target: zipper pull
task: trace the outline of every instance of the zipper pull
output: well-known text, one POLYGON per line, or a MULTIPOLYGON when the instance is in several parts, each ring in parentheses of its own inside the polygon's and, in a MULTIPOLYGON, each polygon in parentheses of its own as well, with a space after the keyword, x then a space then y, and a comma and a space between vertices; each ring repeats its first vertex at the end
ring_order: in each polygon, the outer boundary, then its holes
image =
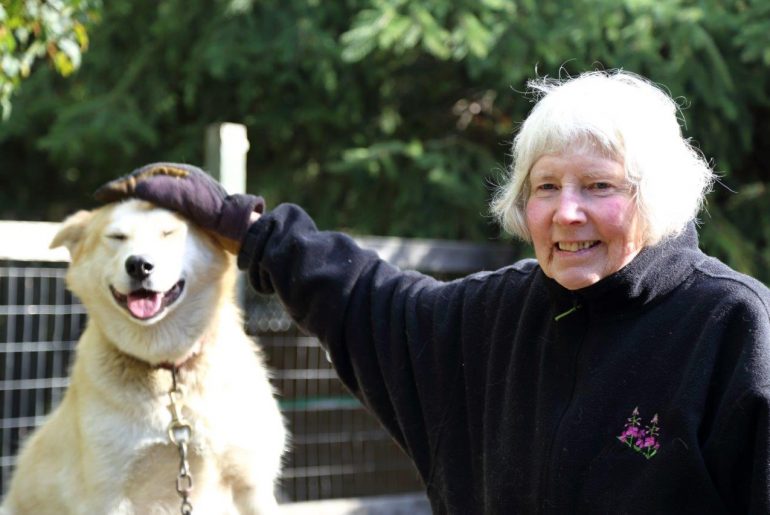
POLYGON ((580 309, 582 306, 581 304, 575 303, 572 308, 562 313, 555 316, 553 320, 557 322, 580 309))

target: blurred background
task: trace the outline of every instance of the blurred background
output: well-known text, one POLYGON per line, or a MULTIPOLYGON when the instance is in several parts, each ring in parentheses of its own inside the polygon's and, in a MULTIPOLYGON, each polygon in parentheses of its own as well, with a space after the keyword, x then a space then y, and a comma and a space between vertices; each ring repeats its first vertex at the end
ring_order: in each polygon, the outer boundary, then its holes
MULTIPOLYGON (((321 227, 365 235, 429 238, 506 246, 512 259, 531 254, 528 248, 502 235, 486 209, 492 193, 510 163, 510 143, 533 103, 525 93, 528 78, 563 77, 587 70, 620 68, 646 76, 669 91, 681 106, 684 132, 713 164, 721 177, 701 217, 701 246, 733 267, 770 284, 770 6, 769 0, 261 0, 0 0, 0 220, 57 221, 77 209, 92 206, 91 192, 100 184, 149 162, 163 160, 203 164, 205 131, 212 123, 231 122, 246 126, 249 140, 247 191, 265 196, 270 207, 286 201, 303 205, 321 227)), ((361 494, 342 489, 337 494, 319 484, 291 495, 297 500, 361 494)), ((419 487, 412 472, 393 467, 406 483, 382 489, 386 493, 419 487)), ((4 302, 22 309, 31 302, 10 292, 4 302)), ((25 275, 11 262, 4 277, 7 284, 25 275)), ((347 406, 345 394, 332 388, 324 394, 347 406)), ((4 356, 6 374, 13 351, 4 356)), ((7 333, 11 318, 0 320, 7 333)), ((294 331, 281 321, 279 331, 294 331)), ((368 421, 358 424, 374 432, 368 421)))
POLYGON ((704 248, 734 267, 769 282, 770 192, 770 3, 766 0, 419 0, 109 0, 3 0, 0 15, 0 87, 4 117, 0 125, 0 219, 56 220, 91 202, 90 193, 103 182, 154 160, 171 160, 202 164, 205 126, 219 121, 246 124, 250 140, 248 190, 265 196, 270 206, 286 201, 302 204, 322 227, 346 229, 354 233, 490 241, 502 236, 486 212, 490 193, 509 164, 509 143, 533 103, 524 94, 528 77, 576 74, 587 69, 620 68, 647 76, 681 101, 685 132, 712 162, 724 182, 710 196, 701 233, 704 248))

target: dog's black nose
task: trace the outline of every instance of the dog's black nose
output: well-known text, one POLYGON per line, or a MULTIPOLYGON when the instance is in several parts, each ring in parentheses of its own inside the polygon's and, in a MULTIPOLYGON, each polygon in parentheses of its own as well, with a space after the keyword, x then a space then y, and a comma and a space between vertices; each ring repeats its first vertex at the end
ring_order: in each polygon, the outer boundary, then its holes
POLYGON ((139 280, 146 279, 152 272, 154 265, 146 256, 134 255, 127 258, 125 262, 125 269, 128 275, 133 278, 139 280))

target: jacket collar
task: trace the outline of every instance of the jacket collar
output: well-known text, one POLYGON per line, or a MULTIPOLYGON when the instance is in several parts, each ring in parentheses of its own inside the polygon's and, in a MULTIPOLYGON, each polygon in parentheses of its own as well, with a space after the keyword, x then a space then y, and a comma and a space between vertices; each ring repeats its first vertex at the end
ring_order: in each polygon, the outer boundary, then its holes
POLYGON ((690 223, 681 234, 650 247, 646 247, 624 268, 592 285, 578 290, 568 290, 553 280, 544 276, 550 294, 558 309, 578 304, 588 307, 592 311, 608 313, 625 310, 632 307, 645 305, 671 292, 691 274, 696 265, 707 257, 698 249, 698 237, 694 223, 690 223))

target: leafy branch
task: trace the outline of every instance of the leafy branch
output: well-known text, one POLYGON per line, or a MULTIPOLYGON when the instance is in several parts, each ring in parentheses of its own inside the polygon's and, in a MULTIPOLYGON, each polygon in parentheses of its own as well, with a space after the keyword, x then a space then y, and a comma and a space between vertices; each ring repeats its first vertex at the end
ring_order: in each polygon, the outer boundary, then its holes
POLYGON ((11 97, 20 87, 23 80, 29 77, 35 62, 42 58, 46 59, 59 74, 66 77, 76 71, 81 63, 82 54, 88 47, 89 40, 86 26, 96 19, 101 0, 9 0, 0 5, 0 111, 5 120, 11 114, 11 97))

